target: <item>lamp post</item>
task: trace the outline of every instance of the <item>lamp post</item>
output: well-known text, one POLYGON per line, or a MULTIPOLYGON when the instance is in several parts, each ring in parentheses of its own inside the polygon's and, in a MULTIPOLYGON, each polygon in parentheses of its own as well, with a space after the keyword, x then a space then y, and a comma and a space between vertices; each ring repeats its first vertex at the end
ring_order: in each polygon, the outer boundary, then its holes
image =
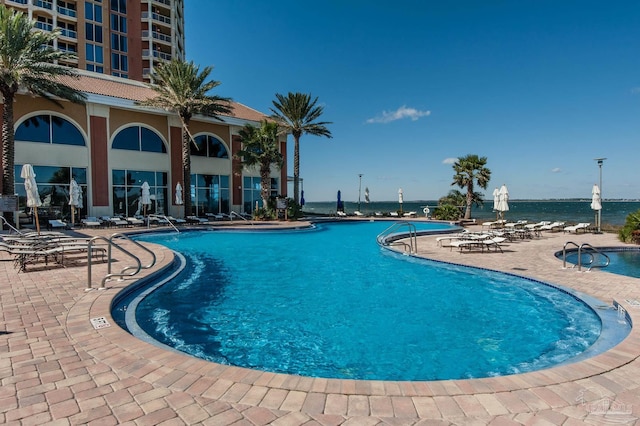
POLYGON ((606 158, 595 158, 597 159, 593 159, 597 162, 599 169, 599 182, 600 196, 601 208, 598 212, 597 227, 597 233, 601 234, 601 219, 603 202, 602 191, 602 167, 603 163, 606 158))
POLYGON ((358 204, 358 211, 362 210, 361 209, 361 186, 362 178, 363 174, 359 174, 359 187, 358 204))

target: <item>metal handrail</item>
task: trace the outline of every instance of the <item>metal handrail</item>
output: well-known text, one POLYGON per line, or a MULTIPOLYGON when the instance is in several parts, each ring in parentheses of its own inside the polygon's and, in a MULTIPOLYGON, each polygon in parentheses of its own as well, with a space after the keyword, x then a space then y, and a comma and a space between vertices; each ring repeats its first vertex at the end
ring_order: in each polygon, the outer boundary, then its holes
POLYGON ((238 213, 234 211, 231 211, 229 214, 230 217, 233 217, 234 215, 241 219, 245 221, 249 221, 247 219, 238 213))
POLYGON ((103 236, 96 236, 90 239, 88 243, 87 258, 88 272, 87 291, 92 289, 92 248, 94 242, 100 240, 106 242, 108 246, 107 251, 107 275, 104 276, 101 281, 100 289, 106 289, 105 284, 107 280, 113 277, 118 277, 122 278, 126 276, 131 277, 136 275, 143 269, 148 269, 154 266, 157 259, 155 253, 138 242, 121 233, 117 233, 112 235, 109 239, 103 236), (130 265, 123 268, 120 273, 111 273, 112 255, 112 247, 114 247, 130 257, 137 263, 134 267, 130 265), (113 240, 116 238, 123 238, 142 249, 151 255, 152 259, 148 265, 142 265, 140 258, 118 244, 113 240), (132 269, 135 270, 131 273, 124 273, 132 269))
POLYGON ((588 243, 583 243, 578 250, 578 270, 581 271, 581 255, 583 247, 589 248, 593 252, 587 252, 591 257, 591 262, 588 264, 590 265, 587 271, 590 271, 594 266, 593 264, 595 260, 594 252, 606 258, 606 262, 602 265, 597 265, 594 267, 598 267, 602 268, 607 267, 610 263, 610 259, 607 254, 600 251, 588 243))
POLYGON ((159 215, 155 214, 156 215, 149 215, 147 219, 147 228, 151 227, 150 226, 150 218, 153 217, 158 218, 162 218, 166 220, 169 224, 170 226, 174 228, 174 230, 178 233, 180 233, 179 229, 171 221, 167 216, 163 215, 159 215))
POLYGON ((379 245, 386 246, 393 245, 395 242, 387 242, 387 239, 391 233, 398 230, 402 227, 407 227, 409 236, 409 243, 403 242, 399 242, 395 244, 401 244, 409 249, 409 253, 417 253, 417 233, 415 225, 410 222, 401 221, 395 223, 383 231, 377 236, 376 240, 379 245))
POLYGON ((569 241, 565 243, 563 247, 563 269, 566 269, 566 255, 567 247, 568 245, 572 245, 579 249, 579 247, 577 243, 570 241, 569 241))
POLYGON ((4 217, 5 216, 0 215, 0 219, 2 219, 2 222, 12 230, 16 232, 17 234, 21 234, 21 232, 10 224, 4 217))

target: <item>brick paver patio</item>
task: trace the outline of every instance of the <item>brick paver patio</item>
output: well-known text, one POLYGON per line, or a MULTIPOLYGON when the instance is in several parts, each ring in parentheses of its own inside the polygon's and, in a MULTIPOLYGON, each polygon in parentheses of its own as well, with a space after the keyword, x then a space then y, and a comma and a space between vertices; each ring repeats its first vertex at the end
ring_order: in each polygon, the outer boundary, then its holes
MULTIPOLYGON (((31 424, 232 425, 366 425, 487 424, 504 425, 527 424, 635 424, 640 416, 640 333, 634 328, 628 338, 612 350, 582 362, 524 374, 492 378, 427 382, 394 382, 321 379, 283 375, 215 364, 163 349, 138 340, 114 324, 109 305, 118 291, 133 281, 109 281, 105 290, 84 291, 88 282, 86 265, 17 272, 11 262, 0 262, 0 423, 27 425, 31 424), (105 318, 109 326, 95 329, 90 319, 105 318)), ((640 300, 640 280, 614 275, 602 271, 584 272, 562 268, 562 263, 552 255, 567 241, 587 242, 597 246, 621 245, 613 234, 568 235, 560 233, 545 233, 542 238, 510 243, 503 252, 461 252, 437 245, 434 237, 419 237, 418 254, 428 258, 504 271, 574 288, 610 304, 615 299, 623 305, 636 324, 640 318, 640 309, 626 301, 640 300)), ((164 247, 152 246, 159 259, 152 271, 170 264, 174 255, 164 247)), ((93 287, 106 272, 105 263, 93 267, 93 287)), ((127 263, 121 254, 115 253, 118 269, 127 263)), ((133 245, 126 245, 145 261, 148 257, 133 245)), ((110 235, 109 231, 97 230, 90 233, 110 235)))

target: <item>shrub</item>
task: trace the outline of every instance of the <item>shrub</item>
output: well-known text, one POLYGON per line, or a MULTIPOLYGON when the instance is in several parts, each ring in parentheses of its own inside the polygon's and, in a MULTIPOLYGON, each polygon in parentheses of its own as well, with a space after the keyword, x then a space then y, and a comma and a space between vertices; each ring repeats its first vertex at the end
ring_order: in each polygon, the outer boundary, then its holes
POLYGON ((640 230, 640 210, 629 214, 626 219, 625 224, 619 232, 619 236, 620 240, 626 243, 634 242, 633 237, 633 231, 640 230))
POLYGON ((457 206, 449 204, 444 204, 435 208, 432 214, 432 218, 439 220, 459 220, 461 216, 460 210, 457 206))

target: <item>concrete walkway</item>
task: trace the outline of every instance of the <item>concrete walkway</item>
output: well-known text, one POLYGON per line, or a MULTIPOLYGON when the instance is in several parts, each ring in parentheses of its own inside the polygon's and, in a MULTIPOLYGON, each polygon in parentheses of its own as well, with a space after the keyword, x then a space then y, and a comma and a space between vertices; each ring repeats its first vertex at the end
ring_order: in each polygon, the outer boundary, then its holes
MULTIPOLYGON (((319 425, 534 424, 635 424, 640 417, 640 332, 635 328, 624 342, 608 352, 582 362, 525 374, 482 379, 427 382, 396 382, 320 379, 277 374, 219 365, 161 349, 136 339, 114 324, 109 305, 119 290, 132 282, 108 281, 107 289, 87 291, 87 262, 79 258, 76 266, 17 272, 11 262, 0 262, 0 423, 27 425, 31 424, 232 425, 319 425), (91 320, 102 319, 102 327, 95 328, 91 320)), ((553 255, 567 241, 588 242, 596 246, 621 245, 613 235, 545 233, 542 238, 510 243, 503 252, 461 252, 438 246, 434 237, 419 237, 418 255, 433 259, 509 272, 571 287, 610 303, 615 299, 624 306, 635 323, 640 320, 640 308, 631 307, 634 300, 640 300, 640 280, 597 271, 587 273, 566 269, 553 255)), ((159 259, 155 269, 168 265, 174 256, 164 247, 152 246, 159 259)), ((106 271, 106 264, 94 265, 94 288, 106 271)), ((118 269, 127 263, 121 254, 116 253, 118 269)), ((134 246, 126 246, 144 259, 149 258, 134 246)), ((109 235, 112 231, 97 230, 90 233, 109 235)))

